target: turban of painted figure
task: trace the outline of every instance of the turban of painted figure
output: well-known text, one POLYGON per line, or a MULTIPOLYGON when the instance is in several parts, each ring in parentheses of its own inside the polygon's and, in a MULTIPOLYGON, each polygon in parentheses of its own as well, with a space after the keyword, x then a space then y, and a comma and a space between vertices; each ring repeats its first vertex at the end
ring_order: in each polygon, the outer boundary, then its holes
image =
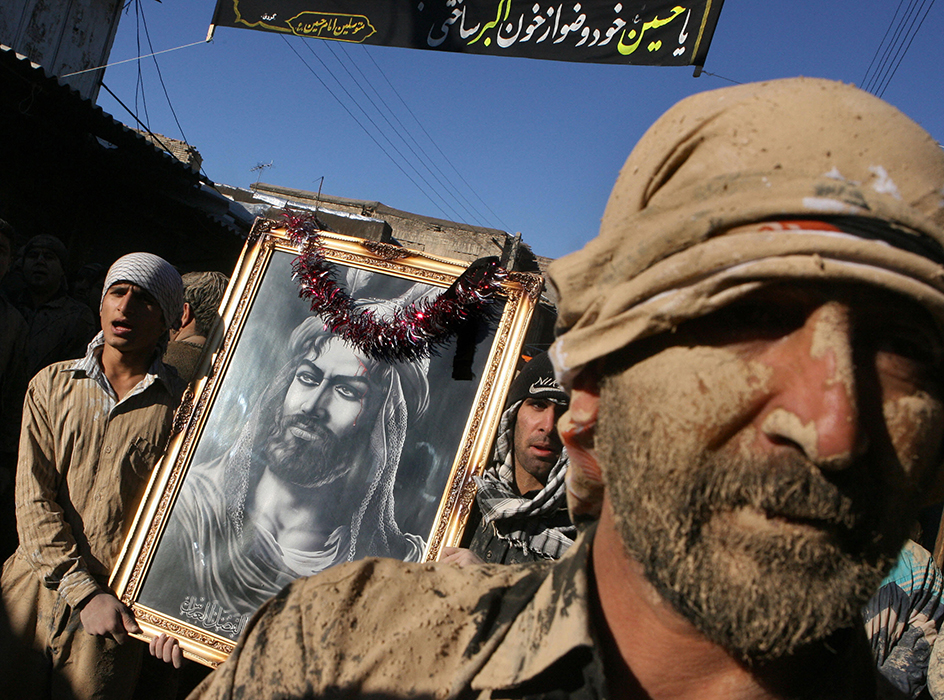
POLYGON ((626 161, 609 200, 598 237, 550 266, 549 277, 559 305, 558 338, 550 352, 561 380, 568 385, 583 366, 641 338, 674 328, 685 320, 707 314, 775 280, 857 281, 878 285, 917 300, 944 326, 944 151, 921 127, 890 105, 854 87, 826 80, 798 78, 732 87, 691 96, 674 106, 648 130, 626 161))

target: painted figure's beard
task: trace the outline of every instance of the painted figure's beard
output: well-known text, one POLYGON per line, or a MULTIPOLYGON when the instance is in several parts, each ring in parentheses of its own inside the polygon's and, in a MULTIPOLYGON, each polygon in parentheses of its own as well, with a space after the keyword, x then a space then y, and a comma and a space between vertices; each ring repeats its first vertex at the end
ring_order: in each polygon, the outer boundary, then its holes
POLYGON ((264 453, 260 457, 273 475, 287 482, 303 488, 316 488, 335 481, 350 471, 354 465, 349 450, 342 454, 339 438, 323 425, 303 415, 280 416, 265 442, 264 453))
POLYGON ((761 663, 797 652, 806 645, 823 640, 838 629, 861 624, 861 610, 897 556, 909 526, 902 514, 915 511, 872 470, 856 466, 827 476, 797 452, 774 459, 721 454, 709 450, 695 438, 666 440, 642 401, 623 395, 612 380, 602 392, 595 446, 603 470, 617 528, 627 552, 643 566, 647 578, 673 607, 711 640, 745 663, 761 663))

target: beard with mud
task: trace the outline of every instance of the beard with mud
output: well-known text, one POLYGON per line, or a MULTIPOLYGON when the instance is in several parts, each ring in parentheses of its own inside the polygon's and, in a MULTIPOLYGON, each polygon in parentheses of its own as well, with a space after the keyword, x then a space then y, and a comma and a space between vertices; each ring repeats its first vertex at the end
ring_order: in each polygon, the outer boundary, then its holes
POLYGON ((879 474, 850 468, 829 478, 800 454, 755 459, 703 450, 685 452, 683 436, 673 440, 659 436, 644 397, 637 397, 611 377, 603 382, 595 443, 618 531, 628 554, 642 564, 647 579, 672 606, 712 641, 746 664, 761 663, 792 654, 842 628, 861 624, 860 611, 894 561, 907 534, 907 521, 899 514, 912 512, 913 505, 883 485, 879 474))
POLYGON ((269 433, 257 458, 267 465, 270 472, 281 480, 303 488, 316 488, 332 483, 346 474, 353 468, 355 462, 350 451, 342 451, 338 437, 318 422, 301 415, 280 416, 269 433))

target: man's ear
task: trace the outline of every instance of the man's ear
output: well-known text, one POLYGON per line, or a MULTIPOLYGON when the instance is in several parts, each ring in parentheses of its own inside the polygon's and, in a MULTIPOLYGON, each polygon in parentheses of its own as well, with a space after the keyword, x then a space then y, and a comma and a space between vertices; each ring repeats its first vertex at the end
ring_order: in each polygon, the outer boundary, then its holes
POLYGON ((186 326, 194 320, 195 316, 192 310, 191 306, 188 302, 184 302, 183 306, 183 310, 181 320, 181 328, 186 326))
POLYGON ((569 463, 566 476, 568 509, 572 520, 575 524, 584 521, 598 519, 602 504, 604 486, 601 471, 595 453, 594 442, 599 403, 599 391, 596 373, 592 368, 586 368, 575 380, 571 391, 569 407, 558 423, 558 432, 569 456, 569 463))

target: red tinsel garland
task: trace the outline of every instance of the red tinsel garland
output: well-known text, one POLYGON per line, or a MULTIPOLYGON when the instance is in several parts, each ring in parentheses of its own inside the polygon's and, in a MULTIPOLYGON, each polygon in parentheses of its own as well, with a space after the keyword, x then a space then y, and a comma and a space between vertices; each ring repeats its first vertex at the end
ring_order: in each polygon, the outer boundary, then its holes
POLYGON ((507 274, 495 258, 485 258, 475 262, 444 292, 434 300, 425 299, 395 310, 391 319, 379 318, 370 309, 357 309, 348 293, 338 285, 334 277, 334 266, 325 259, 321 244, 320 229, 313 215, 286 212, 288 237, 302 251, 293 262, 293 272, 300 284, 299 296, 310 301, 312 311, 323 317, 326 327, 374 359, 387 362, 410 362, 430 356, 436 347, 444 344, 468 319, 481 315, 492 302, 507 274))

